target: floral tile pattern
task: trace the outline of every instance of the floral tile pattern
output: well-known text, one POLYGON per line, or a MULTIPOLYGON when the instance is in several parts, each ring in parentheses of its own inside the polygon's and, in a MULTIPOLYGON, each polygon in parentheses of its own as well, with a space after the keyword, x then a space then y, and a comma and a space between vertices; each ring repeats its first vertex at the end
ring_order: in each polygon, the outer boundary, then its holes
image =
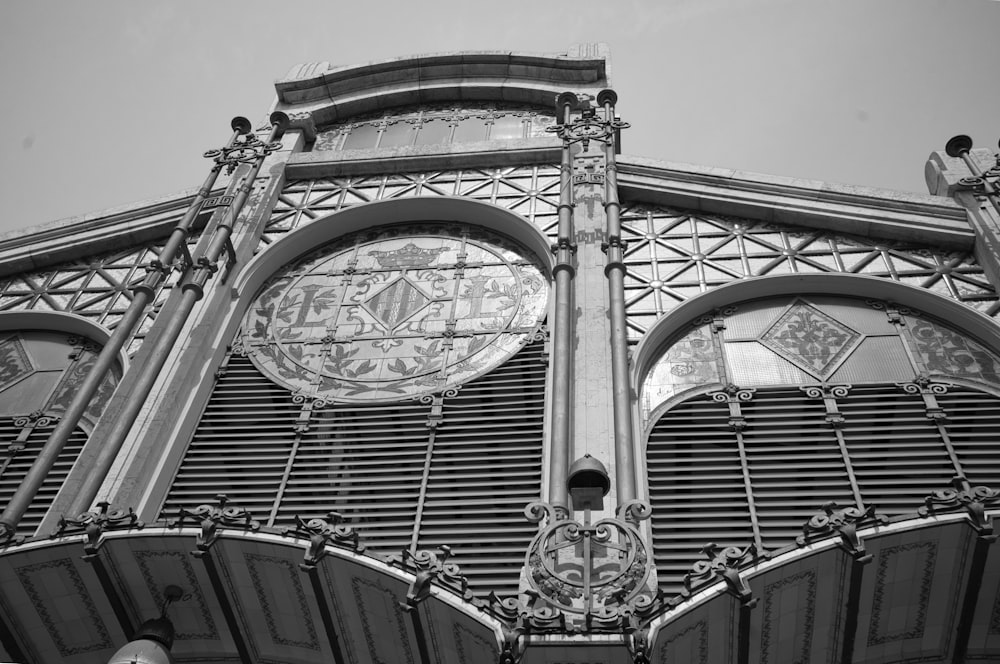
POLYGON ((446 389, 489 370, 520 349, 541 322, 548 298, 548 285, 541 269, 508 241, 483 231, 451 225, 399 227, 356 235, 313 253, 278 274, 266 285, 245 320, 243 342, 250 358, 264 374, 296 393, 327 401, 396 400, 446 389))

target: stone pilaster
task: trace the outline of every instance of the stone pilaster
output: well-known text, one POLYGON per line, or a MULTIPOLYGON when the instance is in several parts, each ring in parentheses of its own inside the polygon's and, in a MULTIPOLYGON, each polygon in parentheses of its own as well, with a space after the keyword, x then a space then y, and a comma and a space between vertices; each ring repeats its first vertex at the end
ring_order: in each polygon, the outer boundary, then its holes
MULTIPOLYGON (((925 166, 925 178, 930 194, 951 197, 968 211, 969 221, 976 234, 975 256, 994 288, 1000 291, 1000 212, 995 205, 1000 205, 1000 199, 995 204, 989 200, 982 187, 976 183, 977 178, 961 157, 951 157, 942 150, 931 154, 925 166)), ((1000 183, 1000 159, 989 150, 976 148, 969 151, 968 155, 996 190, 1000 183)))
POLYGON ((573 422, 571 461, 588 454, 598 459, 608 468, 612 484, 605 506, 612 514, 616 485, 612 383, 608 285, 604 270, 607 262, 602 246, 606 241, 606 217, 603 198, 605 170, 605 160, 600 142, 590 142, 587 150, 576 153, 573 161, 574 215, 577 273, 574 282, 574 305, 576 316, 575 342, 573 350, 574 383, 573 422))

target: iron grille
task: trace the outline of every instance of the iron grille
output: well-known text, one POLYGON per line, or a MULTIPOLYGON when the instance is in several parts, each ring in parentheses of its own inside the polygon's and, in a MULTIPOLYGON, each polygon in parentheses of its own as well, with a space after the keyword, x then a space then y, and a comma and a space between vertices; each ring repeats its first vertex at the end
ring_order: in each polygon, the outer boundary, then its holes
POLYGON ((163 506, 163 517, 173 517, 179 508, 212 502, 220 491, 269 526, 291 526, 295 514, 307 518, 338 511, 360 534, 368 549, 384 554, 398 554, 404 549, 451 547, 454 558, 478 591, 516 592, 525 548, 536 530, 523 517, 524 505, 540 497, 545 375, 544 343, 531 342, 504 364, 483 377, 467 383, 455 395, 387 404, 326 405, 312 411, 263 376, 244 356, 232 354, 214 390, 163 506))
MULTIPOLYGON (((30 428, 17 425, 14 418, 1 418, 0 423, 0 443, 5 451, 0 460, 0 505, 6 505, 11 499, 55 427, 56 422, 30 428), (16 442, 23 433, 28 433, 23 442, 23 448, 19 449, 16 442)), ((17 527, 16 536, 31 536, 35 534, 87 439, 86 433, 78 427, 71 435, 64 448, 17 527)))
POLYGON ((974 389, 951 386, 936 398, 944 417, 937 417, 922 394, 905 392, 896 385, 857 386, 833 400, 835 411, 798 389, 776 388, 758 389, 749 400, 739 403, 744 423, 733 421, 729 405, 698 394, 666 412, 653 427, 648 439, 647 462, 650 495, 653 508, 653 548, 662 587, 677 593, 690 566, 702 557, 700 549, 706 542, 743 547, 752 542, 771 550, 792 544, 803 524, 829 500, 845 506, 860 500, 889 516, 913 515, 933 491, 950 487, 951 477, 964 473, 974 485, 1000 485, 1000 457, 996 454, 997 434, 1000 430, 1000 398, 974 389), (857 477, 852 484, 847 468, 857 477))

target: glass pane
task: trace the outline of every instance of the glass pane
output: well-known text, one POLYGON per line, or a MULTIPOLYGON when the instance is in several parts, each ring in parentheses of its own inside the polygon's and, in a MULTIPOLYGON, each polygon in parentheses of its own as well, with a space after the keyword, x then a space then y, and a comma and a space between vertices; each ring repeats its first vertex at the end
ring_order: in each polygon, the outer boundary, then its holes
POLYGON ((351 129, 344 145, 344 149, 369 149, 375 147, 377 135, 377 127, 367 123, 355 127, 351 129))
POLYGON ((521 118, 516 116, 504 116, 495 119, 490 131, 490 140, 505 140, 522 138, 524 133, 524 125, 521 118))
POLYGON ((441 119, 432 119, 423 123, 419 130, 416 140, 416 145, 439 144, 443 144, 448 142, 450 136, 451 128, 447 120, 441 119))
POLYGON ((474 117, 459 121, 456 127, 453 142, 469 142, 486 140, 487 136, 487 127, 484 119, 474 117))
POLYGON ((404 146, 408 146, 412 144, 414 130, 414 126, 407 122, 397 122, 386 127, 378 147, 382 148, 404 146))

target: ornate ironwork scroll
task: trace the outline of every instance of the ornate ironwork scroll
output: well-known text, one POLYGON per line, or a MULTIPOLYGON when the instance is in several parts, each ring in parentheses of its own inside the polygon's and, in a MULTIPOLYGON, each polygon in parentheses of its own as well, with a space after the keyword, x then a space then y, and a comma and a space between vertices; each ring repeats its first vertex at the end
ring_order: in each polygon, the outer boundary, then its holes
POLYGON ((649 573, 648 556, 643 539, 637 528, 638 522, 649 518, 652 509, 642 501, 631 501, 619 507, 615 518, 605 518, 591 524, 589 510, 585 511, 584 523, 560 517, 554 505, 540 502, 532 503, 525 508, 525 515, 530 522, 546 522, 529 546, 525 559, 529 586, 547 603, 567 613, 582 615, 587 627, 598 626, 605 621, 619 622, 618 609, 637 597, 645 588, 649 573))
POLYGON ((856 560, 865 565, 873 558, 866 554, 864 545, 857 534, 857 529, 879 524, 888 524, 888 518, 876 513, 874 504, 864 509, 854 507, 846 507, 839 510, 836 502, 829 502, 822 505, 824 513, 815 515, 803 525, 803 534, 797 538, 798 545, 803 546, 839 534, 843 548, 856 560))
POLYGON ((969 514, 974 526, 979 533, 992 541, 998 537, 992 534, 992 526, 985 512, 986 506, 1000 505, 1000 491, 984 486, 972 486, 965 476, 955 476, 952 481, 955 488, 936 491, 931 495, 925 498, 925 506, 918 510, 919 516, 926 517, 939 512, 953 512, 965 509, 969 514))
POLYGON ((314 518, 307 521, 296 515, 294 528, 284 530, 282 535, 309 538, 310 543, 304 555, 304 560, 300 567, 305 571, 313 570, 325 554, 325 548, 329 545, 346 549, 358 553, 365 552, 365 546, 360 541, 358 534, 350 527, 342 523, 343 519, 342 515, 336 512, 327 512, 326 519, 314 518))
POLYGON ((224 494, 217 494, 218 505, 203 504, 192 510, 181 508, 179 518, 168 523, 169 527, 184 527, 187 519, 200 522, 201 531, 197 537, 196 544, 197 550, 191 553, 196 557, 202 557, 214 544, 218 538, 220 530, 225 527, 253 531, 259 530, 261 524, 252 518, 249 512, 240 507, 227 506, 229 498, 224 494))
POLYGON ((110 503, 106 501, 97 503, 98 511, 86 512, 74 518, 60 517, 56 531, 51 534, 52 538, 81 533, 85 534, 86 538, 84 546, 85 553, 83 560, 90 560, 96 556, 103 533, 112 530, 142 529, 145 525, 138 518, 131 507, 126 510, 119 510, 109 511, 110 503))
POLYGON ((701 549, 708 559, 696 562, 684 579, 684 592, 682 596, 686 599, 696 590, 720 578, 724 580, 730 593, 736 597, 741 603, 749 608, 754 607, 757 602, 745 580, 739 573, 742 568, 756 564, 762 559, 766 559, 769 554, 760 551, 752 544, 743 549, 734 546, 721 547, 714 543, 708 543, 701 549))

